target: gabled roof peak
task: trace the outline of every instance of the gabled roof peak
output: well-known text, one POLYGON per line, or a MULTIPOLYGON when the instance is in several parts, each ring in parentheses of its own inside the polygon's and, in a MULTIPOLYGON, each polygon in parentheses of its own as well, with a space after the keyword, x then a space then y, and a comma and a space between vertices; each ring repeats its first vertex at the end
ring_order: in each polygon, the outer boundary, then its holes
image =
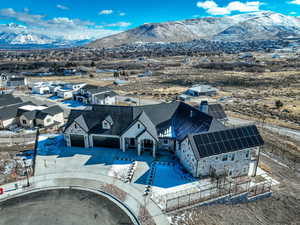
POLYGON ((89 131, 89 129, 86 122, 84 117, 83 114, 79 115, 74 121, 79 125, 81 125, 79 126, 87 132, 89 131))

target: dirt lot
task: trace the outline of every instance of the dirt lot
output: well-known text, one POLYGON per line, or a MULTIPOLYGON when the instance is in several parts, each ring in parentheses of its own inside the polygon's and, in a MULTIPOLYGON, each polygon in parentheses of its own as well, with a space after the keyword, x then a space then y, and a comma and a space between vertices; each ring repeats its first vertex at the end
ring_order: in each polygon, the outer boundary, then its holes
POLYGON ((25 179, 26 178, 24 174, 24 165, 22 160, 18 157, 15 155, 17 154, 24 150, 34 149, 34 145, 19 145, 17 146, 4 146, 0 147, 0 185, 6 183, 13 182, 17 180, 25 179))

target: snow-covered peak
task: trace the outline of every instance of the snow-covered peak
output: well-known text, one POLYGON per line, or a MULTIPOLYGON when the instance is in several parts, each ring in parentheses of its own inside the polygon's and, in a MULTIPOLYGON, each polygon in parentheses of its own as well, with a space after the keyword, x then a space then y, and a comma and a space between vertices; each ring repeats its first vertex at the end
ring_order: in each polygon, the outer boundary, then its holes
POLYGON ((46 44, 50 44, 54 41, 48 38, 43 37, 31 34, 19 34, 12 39, 10 43, 13 44, 23 45, 26 44, 39 44, 41 45, 46 44))

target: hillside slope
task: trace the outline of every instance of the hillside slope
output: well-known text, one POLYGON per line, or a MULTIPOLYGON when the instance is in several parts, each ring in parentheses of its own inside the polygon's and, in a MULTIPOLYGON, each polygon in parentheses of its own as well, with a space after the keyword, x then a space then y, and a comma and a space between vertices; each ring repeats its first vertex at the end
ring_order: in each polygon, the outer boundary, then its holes
POLYGON ((300 18, 289 16, 267 11, 264 12, 259 12, 223 17, 210 17, 197 19, 160 23, 153 23, 145 24, 136 28, 125 31, 118 34, 103 38, 90 43, 88 47, 100 48, 115 47, 126 44, 132 44, 138 42, 161 42, 165 43, 170 42, 185 42, 197 39, 229 41, 272 39, 279 39, 289 37, 300 37, 300 18))

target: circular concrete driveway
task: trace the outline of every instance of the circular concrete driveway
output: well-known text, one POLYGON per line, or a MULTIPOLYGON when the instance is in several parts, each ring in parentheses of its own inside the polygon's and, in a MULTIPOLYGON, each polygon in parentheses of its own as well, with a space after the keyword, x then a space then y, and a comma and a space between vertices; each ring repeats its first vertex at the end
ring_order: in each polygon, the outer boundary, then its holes
POLYGON ((0 225, 79 225, 128 225, 133 223, 127 214, 122 209, 109 199, 105 197, 92 192, 83 191, 81 190, 59 189, 57 190, 50 190, 37 192, 11 199, 4 202, 0 203, 0 225))

